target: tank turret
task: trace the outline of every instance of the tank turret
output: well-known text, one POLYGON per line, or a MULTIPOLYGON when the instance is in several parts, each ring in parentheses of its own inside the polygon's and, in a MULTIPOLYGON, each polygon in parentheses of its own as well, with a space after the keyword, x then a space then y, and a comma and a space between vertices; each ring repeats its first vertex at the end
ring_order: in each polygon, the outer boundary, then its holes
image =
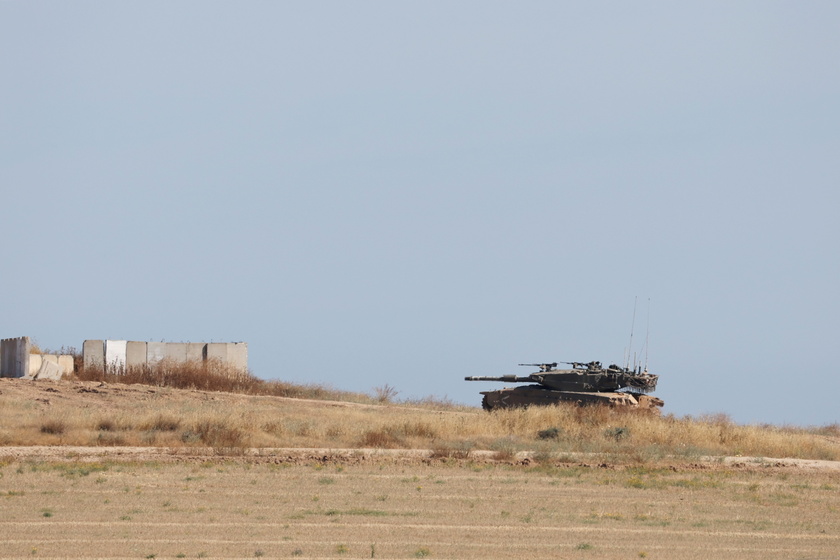
POLYGON ((520 365, 540 368, 527 376, 508 375, 498 376, 465 376, 466 381, 494 381, 506 383, 532 383, 530 385, 483 392, 482 406, 487 410, 498 408, 521 407, 532 405, 548 405, 563 402, 573 402, 581 405, 602 403, 613 406, 627 406, 658 410, 665 403, 660 399, 646 394, 656 389, 658 376, 641 370, 621 367, 613 364, 605 368, 597 361, 584 362, 559 362, 572 368, 557 370, 558 362, 520 365))

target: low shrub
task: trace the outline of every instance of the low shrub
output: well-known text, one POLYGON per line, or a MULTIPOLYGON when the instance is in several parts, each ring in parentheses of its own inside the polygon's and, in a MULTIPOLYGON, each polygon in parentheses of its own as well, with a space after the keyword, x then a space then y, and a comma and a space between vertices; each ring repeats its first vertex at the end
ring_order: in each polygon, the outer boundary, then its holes
POLYGON ((604 436, 608 439, 612 439, 618 441, 630 437, 630 432, 629 428, 625 427, 609 427, 604 432, 604 436))
POLYGON ((181 425, 181 420, 173 416, 159 414, 148 423, 142 426, 143 429, 157 431, 177 431, 181 425))
POLYGON ((398 448, 404 446, 404 442, 388 431, 379 429, 365 431, 358 443, 358 447, 369 448, 398 448))
POLYGON ((106 431, 108 432, 117 430, 117 425, 115 421, 111 419, 100 419, 96 424, 95 428, 100 431, 106 431))
POLYGON ((49 419, 42 422, 40 428, 40 432, 46 434, 59 435, 64 434, 67 428, 66 422, 61 419, 49 419))
POLYGON ((538 431, 537 434, 538 439, 544 440, 548 440, 559 439, 561 432, 560 428, 554 427, 538 431))
POLYGON ((199 440, 206 445, 213 448, 216 453, 221 454, 235 454, 244 452, 244 448, 247 447, 247 434, 237 426, 233 426, 230 422, 222 420, 202 420, 196 424, 194 432, 199 440))
POLYGON ((466 459, 470 457, 471 452, 475 446, 474 442, 466 440, 465 441, 445 442, 435 442, 432 448, 431 457, 441 459, 445 458, 462 459, 466 459))

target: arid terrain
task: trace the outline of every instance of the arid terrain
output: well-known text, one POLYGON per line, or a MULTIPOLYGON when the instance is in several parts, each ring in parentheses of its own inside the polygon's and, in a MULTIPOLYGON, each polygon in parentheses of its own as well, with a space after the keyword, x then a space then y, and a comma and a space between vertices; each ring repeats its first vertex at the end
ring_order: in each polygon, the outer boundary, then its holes
POLYGON ((607 411, 545 410, 486 412, 477 409, 307 400, 88 382, 27 382, 3 379, 0 383, 0 558, 170 558, 174 557, 423 558, 838 558, 840 549, 840 465, 835 427, 805 430, 736 426, 724 418, 688 419, 639 417, 607 411), (764 448, 790 451, 774 455, 748 452, 764 448))

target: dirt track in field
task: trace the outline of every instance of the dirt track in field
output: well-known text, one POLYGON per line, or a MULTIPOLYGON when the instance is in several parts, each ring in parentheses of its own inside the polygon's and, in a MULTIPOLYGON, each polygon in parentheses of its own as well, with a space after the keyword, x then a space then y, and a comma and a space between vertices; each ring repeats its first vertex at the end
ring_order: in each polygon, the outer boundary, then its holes
MULTIPOLYGON (((430 464, 441 459, 434 450, 414 449, 339 449, 317 448, 259 448, 235 450, 235 453, 223 453, 211 448, 109 447, 44 446, 0 446, 0 459, 7 461, 93 462, 98 461, 163 462, 201 462, 210 461, 239 462, 246 464, 309 464, 315 462, 326 464, 430 464)), ((663 464, 674 470, 690 471, 711 469, 776 470, 794 470, 840 472, 840 462, 785 458, 743 457, 702 457, 691 463, 663 464)), ((447 462, 492 463, 512 464, 528 466, 534 462, 533 453, 522 451, 509 460, 497 461, 494 452, 476 450, 461 458, 446 457, 447 462)), ((569 453, 564 455, 563 465, 606 468, 624 468, 621 464, 615 465, 597 454, 569 453)))

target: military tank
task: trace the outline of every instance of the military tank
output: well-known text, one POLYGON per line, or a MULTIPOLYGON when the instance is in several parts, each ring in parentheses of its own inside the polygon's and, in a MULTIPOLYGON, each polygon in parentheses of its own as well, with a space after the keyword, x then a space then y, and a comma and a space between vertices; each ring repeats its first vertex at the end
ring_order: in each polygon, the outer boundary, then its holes
POLYGON ((658 412, 665 402, 660 399, 646 394, 656 389, 658 377, 645 371, 612 365, 605 368, 597 361, 585 362, 559 362, 572 367, 568 369, 557 369, 559 363, 527 364, 518 364, 522 366, 538 367, 539 371, 526 376, 506 375, 496 377, 484 376, 465 376, 466 381, 494 381, 508 383, 532 383, 528 385, 481 392, 483 396, 482 405, 485 410, 555 404, 562 402, 569 402, 581 405, 601 404, 617 407, 634 407, 658 412))

